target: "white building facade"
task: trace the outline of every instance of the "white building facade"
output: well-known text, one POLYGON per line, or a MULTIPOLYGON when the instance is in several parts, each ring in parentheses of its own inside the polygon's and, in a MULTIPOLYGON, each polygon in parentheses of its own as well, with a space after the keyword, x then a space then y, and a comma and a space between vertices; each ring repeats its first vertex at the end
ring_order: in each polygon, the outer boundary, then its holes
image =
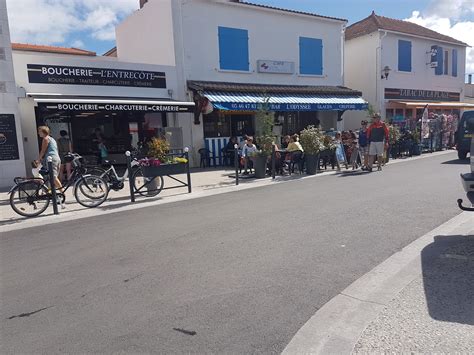
POLYGON ((198 113, 192 118, 181 117, 179 124, 183 127, 184 139, 191 142, 194 152, 205 145, 218 144, 212 150, 219 150, 229 137, 255 133, 253 115, 265 96, 270 100, 270 109, 277 114, 275 135, 296 133, 309 124, 321 124, 322 128, 327 130, 336 128, 337 122, 348 109, 365 109, 365 103, 358 92, 343 87, 343 33, 346 20, 226 0, 219 1, 203 0, 150 0, 138 11, 117 26, 117 55, 120 60, 157 64, 176 65, 178 87, 175 98, 195 101, 198 107, 198 113))
POLYGON ((21 117, 22 138, 28 171, 29 162, 38 157, 39 141, 37 134, 37 126, 46 125, 50 128, 52 137, 58 138, 61 130, 67 131, 72 143, 74 151, 85 157, 88 162, 95 164, 99 150, 94 142, 94 133, 99 132, 104 137, 110 158, 120 163, 125 163, 125 152, 136 147, 138 142, 154 136, 168 134, 174 149, 183 149, 182 132, 171 127, 177 126, 178 117, 194 110, 194 102, 178 102, 172 99, 172 93, 177 90, 176 71, 174 66, 162 66, 140 63, 123 62, 111 57, 100 57, 91 52, 80 53, 76 49, 14 44, 13 57, 14 70, 19 94, 19 110, 21 117))
POLYGON ((24 154, 22 142, 23 138, 19 113, 18 108, 18 98, 13 67, 12 53, 9 30, 6 4, 6 0, 0 0, 0 188, 11 186, 14 176, 25 176, 24 154))
MULTIPOLYGON (((467 44, 412 23, 386 18, 372 13, 369 17, 348 27, 345 34, 345 84, 350 87, 362 91, 364 97, 372 106, 374 110, 380 112, 384 119, 398 121, 420 118, 426 105, 428 109, 438 113, 458 115, 470 105, 464 102, 464 86, 466 51, 467 44)), ((344 121, 346 130, 359 128, 361 119, 368 118, 362 113, 352 112, 350 117, 344 121)))

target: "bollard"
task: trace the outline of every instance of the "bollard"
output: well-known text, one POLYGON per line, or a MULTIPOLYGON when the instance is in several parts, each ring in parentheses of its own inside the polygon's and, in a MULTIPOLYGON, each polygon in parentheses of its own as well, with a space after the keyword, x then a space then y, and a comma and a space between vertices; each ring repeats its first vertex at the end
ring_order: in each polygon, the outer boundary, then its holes
POLYGON ((239 163, 238 150, 238 146, 236 143, 234 146, 234 161, 235 169, 236 181, 236 185, 239 185, 239 163))
POLYGON ((49 181, 52 194, 53 211, 55 215, 59 214, 57 203, 58 203, 57 198, 57 196, 55 184, 53 170, 52 157, 48 155, 47 161, 49 176, 49 181))
POLYGON ((272 146, 271 167, 272 167, 272 179, 275 179, 276 171, 276 146, 274 143, 272 146))
POLYGON ((125 154, 126 155, 127 169, 129 173, 129 184, 131 203, 135 202, 134 189, 134 179, 132 171, 131 161, 131 155, 130 151, 126 151, 125 154))
POLYGON ((187 161, 186 166, 187 177, 188 193, 190 193, 192 192, 191 179, 190 169, 189 158, 189 149, 190 148, 186 147, 184 149, 184 154, 187 161))

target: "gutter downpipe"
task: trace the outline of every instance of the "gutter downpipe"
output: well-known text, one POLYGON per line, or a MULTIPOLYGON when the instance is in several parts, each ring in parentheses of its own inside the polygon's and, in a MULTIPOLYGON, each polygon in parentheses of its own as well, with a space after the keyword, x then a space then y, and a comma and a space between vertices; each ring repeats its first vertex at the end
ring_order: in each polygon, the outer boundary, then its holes
MULTIPOLYGON (((382 45, 382 41, 387 35, 387 31, 384 31, 383 35, 379 37, 379 45, 376 49, 376 101, 378 108, 377 112, 378 111, 385 119, 385 115, 382 111, 382 107, 383 93, 381 93, 381 86, 382 88, 381 81, 379 84, 379 78, 381 74, 381 70, 382 62, 381 64, 382 45)), ((379 29, 379 33, 381 32, 379 29)))

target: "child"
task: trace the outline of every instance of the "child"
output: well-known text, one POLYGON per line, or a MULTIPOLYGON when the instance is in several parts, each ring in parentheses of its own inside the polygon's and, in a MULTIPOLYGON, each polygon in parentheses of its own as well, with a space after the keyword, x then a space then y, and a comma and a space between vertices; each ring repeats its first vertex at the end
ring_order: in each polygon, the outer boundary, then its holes
POLYGON ((350 161, 352 166, 352 170, 354 170, 358 169, 358 165, 359 151, 357 140, 353 140, 352 142, 351 151, 350 161))
POLYGON ((245 144, 242 149, 242 156, 244 168, 244 175, 248 175, 248 164, 250 160, 250 155, 251 155, 257 151, 255 144, 253 144, 253 137, 248 137, 245 144))
POLYGON ((43 177, 41 173, 42 171, 42 165, 39 161, 35 160, 31 162, 32 170, 32 174, 34 178, 43 179, 43 177))

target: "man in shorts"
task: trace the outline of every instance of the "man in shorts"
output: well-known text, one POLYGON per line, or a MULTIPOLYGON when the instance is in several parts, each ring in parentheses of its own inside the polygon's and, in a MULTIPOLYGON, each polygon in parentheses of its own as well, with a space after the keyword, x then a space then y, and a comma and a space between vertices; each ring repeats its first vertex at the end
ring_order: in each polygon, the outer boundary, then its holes
POLYGON ((382 165, 384 153, 385 149, 388 147, 389 137, 389 131, 387 127, 384 122, 381 122, 381 117, 379 113, 377 113, 372 116, 373 118, 373 123, 369 127, 367 131, 367 136, 370 143, 369 150, 369 162, 368 171, 371 172, 373 164, 375 157, 377 157, 378 167, 378 171, 382 170, 382 165))
POLYGON ((361 156, 363 160, 362 163, 362 170, 367 170, 368 166, 369 154, 369 143, 367 135, 367 127, 368 123, 366 120, 362 120, 361 123, 361 127, 359 131, 358 137, 359 149, 360 156, 361 156))

